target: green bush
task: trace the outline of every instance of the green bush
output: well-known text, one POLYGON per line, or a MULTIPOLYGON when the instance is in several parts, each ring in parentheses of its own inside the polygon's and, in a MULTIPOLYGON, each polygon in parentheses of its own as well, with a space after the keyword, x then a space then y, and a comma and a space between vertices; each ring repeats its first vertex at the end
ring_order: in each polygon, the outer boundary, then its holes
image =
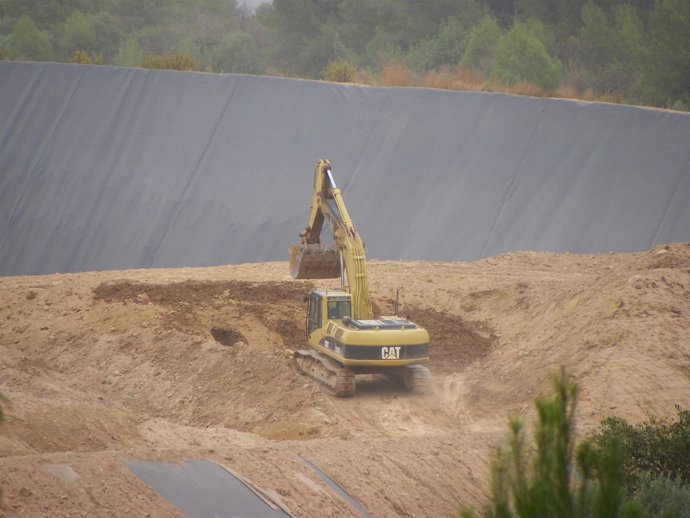
POLYGON ((225 36, 211 51, 211 63, 214 71, 218 72, 252 74, 260 74, 263 70, 263 59, 260 49, 249 35, 242 33, 232 33, 225 36))
POLYGON ((489 73, 493 64, 496 47, 502 35, 502 31, 494 18, 490 16, 485 16, 480 23, 473 28, 470 33, 467 44, 460 62, 464 66, 473 69, 477 69, 487 74, 489 73))
POLYGON ((39 30, 35 23, 27 14, 18 19, 14 26, 13 30, 8 39, 9 49, 12 55, 16 59, 26 59, 42 61, 47 61, 53 58, 53 50, 49 35, 46 32, 39 30))
POLYGON ((141 66, 144 60, 144 54, 136 38, 130 36, 125 41, 121 48, 118 51, 115 57, 114 63, 118 66, 137 67, 141 66))
MULTIPOLYGON (((555 395, 552 399, 544 398, 536 400, 538 420, 535 426, 535 449, 532 455, 526 446, 522 423, 517 419, 510 420, 509 444, 496 450, 492 471, 491 502, 485 506, 483 516, 487 518, 545 518, 628 518, 645 516, 638 504, 628 500, 625 490, 624 449, 615 438, 599 448, 587 440, 576 449, 573 436, 574 417, 578 387, 564 369, 554 380, 555 395)), ((465 510, 461 515, 466 518, 474 516, 473 510, 465 510)))
POLYGON ((639 474, 648 473, 654 476, 665 476, 680 480, 686 484, 690 483, 690 411, 678 409, 677 421, 658 420, 653 418, 648 422, 634 427, 622 419, 613 417, 604 420, 599 432, 592 437, 595 444, 601 446, 613 441, 621 442, 626 456, 625 468, 629 484, 633 490, 637 487, 639 474))
POLYGON ((494 61, 491 70, 491 78, 509 85, 524 82, 533 83, 545 89, 554 89, 559 85, 562 71, 562 66, 559 60, 551 56, 543 42, 531 32, 528 26, 520 24, 514 26, 514 28, 500 39, 496 47, 494 61))
POLYGON ((653 518, 690 518, 690 487, 682 482, 679 477, 674 479, 663 476, 656 476, 646 473, 639 476, 639 487, 636 497, 642 508, 653 518))
POLYGON ((333 61, 328 65, 323 74, 323 79, 330 82, 351 83, 354 81, 357 70, 355 66, 348 62, 344 61, 333 61))

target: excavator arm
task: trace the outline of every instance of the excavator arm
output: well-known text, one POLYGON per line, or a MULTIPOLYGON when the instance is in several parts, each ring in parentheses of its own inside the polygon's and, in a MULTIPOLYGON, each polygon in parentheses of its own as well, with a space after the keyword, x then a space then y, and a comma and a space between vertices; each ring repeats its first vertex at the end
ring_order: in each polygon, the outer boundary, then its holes
POLYGON ((313 191, 308 223, 304 231, 300 233, 301 241, 300 245, 291 244, 290 249, 290 264, 292 276, 297 279, 335 278, 340 277, 344 288, 345 280, 352 299, 352 318, 357 319, 368 320, 373 318, 373 314, 368 284, 365 249, 361 238, 354 227, 340 190, 336 185, 332 175, 330 162, 320 159, 315 168, 313 191), (325 222, 335 243, 329 245, 323 245, 320 238, 325 222))

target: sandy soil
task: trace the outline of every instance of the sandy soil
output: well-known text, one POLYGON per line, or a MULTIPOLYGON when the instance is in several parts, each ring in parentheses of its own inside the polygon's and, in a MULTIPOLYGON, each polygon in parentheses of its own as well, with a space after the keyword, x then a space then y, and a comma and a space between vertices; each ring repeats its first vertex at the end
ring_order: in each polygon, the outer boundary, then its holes
POLYGON ((291 350, 304 346, 304 296, 312 286, 329 287, 334 283, 293 281, 284 262, 207 268, 115 271, 61 275, 0 278, 0 391, 10 399, 0 431, 0 487, 4 489, 2 516, 178 516, 182 515, 127 469, 126 461, 209 459, 231 468, 277 499, 296 516, 358 516, 357 511, 322 483, 300 457, 318 465, 377 516, 455 516, 462 505, 479 505, 487 496, 492 446, 504 436, 508 415, 532 417, 534 397, 550 393, 551 378, 563 364, 573 371, 581 385, 577 426, 581 435, 595 429, 606 416, 617 415, 634 422, 676 415, 676 406, 690 408, 690 244, 673 244, 636 254, 581 255, 520 252, 468 263, 370 261, 369 268, 375 305, 382 314, 390 313, 398 291, 403 313, 429 330, 432 340, 433 391, 427 395, 410 395, 400 387, 373 377, 359 380, 355 398, 334 399, 291 370, 287 362, 291 350))

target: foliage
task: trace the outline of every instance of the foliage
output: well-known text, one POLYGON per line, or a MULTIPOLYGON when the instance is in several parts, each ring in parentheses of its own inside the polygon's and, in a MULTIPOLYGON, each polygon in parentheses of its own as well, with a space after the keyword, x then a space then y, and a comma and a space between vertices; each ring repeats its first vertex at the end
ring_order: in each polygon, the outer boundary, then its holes
POLYGON ((690 3, 686 0, 656 0, 654 11, 650 14, 647 41, 649 42, 644 54, 639 89, 641 100, 651 104, 671 107, 676 101, 681 101, 684 106, 690 106, 690 36, 690 3))
POLYGON ((53 55, 52 46, 48 34, 43 31, 39 30, 34 21, 27 14, 18 19, 9 38, 9 49, 13 57, 21 59, 29 59, 41 61, 45 61, 51 59, 53 55))
POLYGON ((104 62, 111 63, 125 39, 125 34, 119 21, 114 15, 108 12, 102 12, 90 16, 97 35, 95 43, 89 50, 100 55, 104 55, 104 62))
POLYGON ((103 56, 101 55, 90 56, 86 51, 78 50, 73 53, 72 59, 72 63, 83 64, 102 64, 103 60, 103 56))
POLYGON ((129 36, 126 40, 115 56, 114 64, 118 66, 137 67, 142 65, 144 60, 144 54, 137 40, 133 36, 129 36))
POLYGON ((643 473, 648 473, 654 476, 664 476, 679 480, 686 484, 690 483, 690 410, 678 410, 678 419, 671 422, 663 420, 652 419, 645 424, 634 426, 619 418, 613 417, 604 420, 599 432, 593 437, 594 443, 600 447, 616 441, 621 444, 626 454, 625 470, 628 478, 628 482, 633 489, 639 485, 638 477, 643 473))
MULTIPOLYGON (((518 419, 511 419, 508 445, 496 450, 492 469, 491 502, 484 508, 484 518, 540 518, 545 517, 564 518, 589 517, 594 518, 635 517, 644 516, 639 506, 627 499, 624 489, 623 448, 615 440, 600 448, 596 448, 588 441, 575 448, 574 433, 574 420, 578 387, 563 368, 554 381, 554 398, 541 398, 536 401, 537 417, 534 436, 535 450, 532 456, 525 443, 523 423, 518 419)), ((472 510, 464 510, 463 517, 470 517, 474 515, 472 510)))
POLYGON ((479 24, 472 29, 466 48, 461 59, 461 64, 467 67, 481 70, 484 74, 489 74, 493 65, 494 56, 497 45, 502 35, 502 31, 493 17, 489 16, 485 16, 479 24))
POLYGON ((533 83, 545 89, 554 89, 559 85, 561 76, 562 68, 560 61, 549 54, 547 49, 540 39, 531 32, 528 26, 521 24, 517 24, 505 35, 499 41, 496 47, 494 62, 491 71, 491 78, 499 80, 507 84, 515 84, 521 82, 528 82, 533 83))
POLYGON ((96 32, 95 25, 92 18, 79 11, 74 11, 63 23, 63 33, 60 39, 60 45, 66 53, 72 53, 79 49, 91 49, 95 47, 97 37, 96 32))
POLYGON ((473 27, 477 25, 481 19, 481 10, 475 0, 464 0, 461 12, 445 21, 436 34, 429 38, 422 40, 420 44, 413 47, 408 54, 408 60, 413 67, 419 70, 429 70, 441 67, 445 65, 454 65, 459 63, 464 53, 473 27))
POLYGON ((218 72, 254 74, 260 74, 263 68, 262 59, 259 49, 251 37, 243 33, 231 33, 226 36, 213 48, 211 61, 213 69, 218 72))
POLYGON ((164 53, 166 54, 147 56, 145 57, 142 66, 149 69, 161 69, 187 71, 197 70, 198 66, 191 55, 178 53, 164 53))
POLYGON ((639 486, 636 497, 641 506, 650 516, 664 518, 690 518, 690 486, 684 484, 680 478, 671 478, 661 475, 655 476, 644 472, 639 479, 639 486))
POLYGON ((275 0, 263 4, 254 12, 236 0, 198 0, 190 3, 179 0, 0 0, 0 59, 18 59, 72 61, 76 51, 103 58, 104 65, 141 66, 145 55, 186 54, 192 57, 198 69, 217 72, 264 73, 320 78, 331 62, 346 62, 387 84, 415 80, 412 71, 427 84, 472 85, 452 78, 454 66, 492 79, 487 88, 519 92, 548 91, 591 99, 626 100, 686 110, 690 107, 690 8, 689 0, 401 0, 275 0), (402 76, 400 66, 410 67, 402 76))
POLYGON ((323 74, 323 79, 330 82, 351 83, 354 81, 357 70, 355 66, 348 62, 344 61, 333 61, 328 65, 323 74))
POLYGON ((635 10, 629 5, 616 5, 610 13, 590 1, 582 9, 582 26, 572 41, 572 49, 571 64, 583 70, 585 83, 598 92, 605 93, 631 91, 638 80, 640 65, 641 49, 643 48, 644 28, 642 21, 635 10))

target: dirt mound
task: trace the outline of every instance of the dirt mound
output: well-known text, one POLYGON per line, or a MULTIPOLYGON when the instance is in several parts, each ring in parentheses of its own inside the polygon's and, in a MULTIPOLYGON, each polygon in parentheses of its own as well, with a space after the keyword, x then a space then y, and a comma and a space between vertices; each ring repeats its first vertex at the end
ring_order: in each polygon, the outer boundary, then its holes
POLYGON ((408 306, 411 319, 431 332, 433 352, 428 366, 436 373, 451 373, 465 368, 474 362, 488 355, 497 340, 496 336, 487 323, 483 322, 467 322, 463 317, 451 314, 447 311, 437 311, 433 309, 425 309, 414 306, 408 306))
POLYGON ((33 277, 0 277, 0 390, 10 398, 6 421, 0 428, 0 486, 4 487, 6 516, 112 515, 115 509, 130 509, 132 515, 171 516, 177 512, 126 470, 127 459, 175 461, 205 457, 228 466, 277 496, 298 516, 352 515, 356 512, 317 479, 297 454, 314 462, 359 499, 375 515, 454 515, 459 505, 480 503, 487 491, 490 450, 510 414, 531 414, 533 398, 550 390, 550 377, 565 364, 582 383, 578 425, 583 434, 611 414, 635 421, 675 415, 675 406, 690 407, 690 244, 672 244, 637 254, 582 255, 518 252, 470 263, 408 262, 369 262, 374 307, 387 315, 398 301, 400 312, 428 329, 432 342, 430 367, 435 378, 431 395, 409 395, 403 388, 374 376, 358 378, 357 396, 346 400, 331 398, 289 367, 290 350, 304 346, 305 295, 314 287, 335 288, 338 281, 308 282, 290 280, 286 262, 193 269, 119 271, 33 277), (54 473, 75 473, 65 481, 54 473))
MULTIPOLYGON (((300 343, 304 336, 304 331, 300 328, 301 318, 294 318, 304 308, 303 297, 311 288, 310 284, 299 284, 286 282, 210 281, 188 280, 166 284, 142 283, 129 280, 115 280, 101 283, 94 289, 93 294, 96 301, 160 305, 166 308, 166 316, 163 322, 166 328, 175 329, 184 333, 205 336, 210 331, 204 325, 207 320, 204 316, 219 310, 221 320, 225 309, 232 307, 240 316, 249 313, 264 322, 267 327, 281 336, 285 344, 294 346, 300 343)), ((238 340, 247 341, 239 331, 217 327, 214 336, 218 335, 227 341, 229 336, 237 336, 238 340)))

